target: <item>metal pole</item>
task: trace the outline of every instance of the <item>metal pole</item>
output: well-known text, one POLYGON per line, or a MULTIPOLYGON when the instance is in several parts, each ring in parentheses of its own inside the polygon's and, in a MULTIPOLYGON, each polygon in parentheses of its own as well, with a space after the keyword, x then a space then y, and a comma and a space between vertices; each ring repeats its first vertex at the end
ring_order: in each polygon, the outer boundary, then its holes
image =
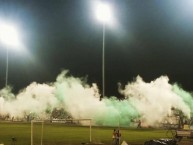
POLYGON ((91 126, 92 122, 91 123, 92 120, 90 118, 90 142, 92 142, 92 133, 91 128, 92 130, 91 126))
POLYGON ((7 89, 8 79, 8 62, 9 64, 8 57, 8 47, 7 49, 6 62, 6 76, 5 80, 6 78, 5 82, 5 86, 7 89))
POLYGON ((33 121, 31 121, 31 145, 33 145, 33 121))
POLYGON ((44 122, 43 120, 42 124, 41 137, 41 145, 43 145, 43 130, 44 122))
MULTIPOLYGON (((102 97, 105 97, 105 21, 103 24, 103 38, 102 53, 102 97)), ((102 100, 102 99, 103 98, 99 99, 102 100)))

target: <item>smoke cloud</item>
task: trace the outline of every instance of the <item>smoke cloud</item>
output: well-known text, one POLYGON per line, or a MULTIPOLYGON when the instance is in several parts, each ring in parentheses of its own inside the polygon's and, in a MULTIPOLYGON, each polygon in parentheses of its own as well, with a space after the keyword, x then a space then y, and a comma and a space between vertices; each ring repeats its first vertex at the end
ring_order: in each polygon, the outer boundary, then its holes
POLYGON ((8 88, 0 90, 0 117, 8 115, 15 118, 24 118, 30 114, 34 114, 37 119, 49 119, 52 111, 55 108, 63 109, 71 116, 76 119, 87 118, 91 118, 94 125, 109 125, 114 126, 131 124, 134 119, 141 119, 146 124, 152 126, 163 121, 165 117, 171 114, 171 108, 173 107, 181 110, 189 118, 193 113, 193 99, 192 94, 187 92, 180 88, 177 84, 171 85, 167 76, 162 76, 148 83, 143 81, 143 80, 139 75, 134 82, 130 82, 123 88, 119 87, 119 92, 126 97, 124 100, 118 100, 114 97, 105 98, 101 101, 99 101, 100 95, 99 90, 96 84, 89 85, 83 79, 74 77, 69 75, 68 71, 62 71, 57 77, 55 82, 47 84, 39 84, 34 82, 22 90, 16 95, 11 92, 11 88, 8 88))
MULTIPOLYGON (((136 108, 143 119, 147 124, 153 124, 157 123, 162 122, 164 118, 171 114, 171 108, 176 108, 180 110, 188 117, 190 117, 192 107, 188 104, 183 93, 182 94, 183 90, 178 88, 177 85, 171 86, 173 85, 169 84, 169 80, 167 76, 162 76, 153 81, 149 83, 144 82, 141 77, 138 76, 135 81, 126 85, 124 90, 120 90, 120 91, 136 108), (180 93, 175 93, 178 91, 180 93)), ((189 100, 193 101, 193 97, 189 94, 189 100)))

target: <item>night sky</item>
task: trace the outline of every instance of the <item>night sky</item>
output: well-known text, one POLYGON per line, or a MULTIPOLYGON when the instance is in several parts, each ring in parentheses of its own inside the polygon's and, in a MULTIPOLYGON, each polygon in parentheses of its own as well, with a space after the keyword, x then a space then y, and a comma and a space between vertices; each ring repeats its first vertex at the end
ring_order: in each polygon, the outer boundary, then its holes
MULTIPOLYGON (((69 70, 70 74, 76 77, 86 77, 88 84, 97 83, 101 91, 102 75, 102 24, 96 18, 94 12, 94 0, 0 0, 0 20, 11 21, 18 27, 21 37, 22 42, 25 47, 25 51, 9 50, 9 73, 8 84, 12 85, 15 92, 28 86, 31 82, 44 83, 55 82, 57 75, 64 69, 69 70)), ((116 96, 120 97, 117 90, 118 82, 125 84, 132 81, 138 75, 142 77, 144 81, 149 82, 163 75, 168 75, 171 84, 176 82, 180 84, 182 88, 188 91, 193 91, 193 19, 193 1, 189 0, 107 0, 111 5, 113 11, 114 25, 106 25, 105 56, 106 96, 116 96)), ((6 46, 0 44, 0 88, 5 87, 6 46)))

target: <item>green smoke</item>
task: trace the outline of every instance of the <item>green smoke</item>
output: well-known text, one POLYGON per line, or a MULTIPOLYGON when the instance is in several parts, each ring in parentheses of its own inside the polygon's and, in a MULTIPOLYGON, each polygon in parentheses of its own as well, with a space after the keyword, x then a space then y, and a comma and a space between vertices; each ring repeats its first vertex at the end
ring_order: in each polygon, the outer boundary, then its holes
POLYGON ((191 111, 191 116, 193 116, 193 97, 192 93, 190 93, 186 91, 179 87, 179 85, 175 84, 173 86, 173 91, 182 98, 184 102, 188 105, 191 111))
POLYGON ((97 125, 101 125, 116 126, 121 125, 121 126, 125 125, 129 125, 131 122, 131 120, 139 115, 137 111, 133 105, 127 100, 118 100, 114 97, 109 98, 111 99, 105 98, 101 101, 99 101, 100 95, 98 92, 98 88, 93 83, 91 86, 87 85, 84 84, 86 84, 82 79, 73 77, 66 77, 67 73, 68 72, 64 72, 59 75, 57 79, 57 83, 55 83, 55 94, 58 99, 60 102, 62 107, 74 118, 79 119, 88 118, 92 119, 94 124, 97 125))
POLYGON ((133 118, 135 118, 139 116, 138 112, 137 111, 133 105, 127 100, 118 100, 114 97, 109 99, 105 98, 102 101, 104 102, 105 108, 104 106, 105 110, 104 113, 100 115, 94 117, 94 119, 98 125, 103 125, 120 126, 125 126, 130 124, 133 118))

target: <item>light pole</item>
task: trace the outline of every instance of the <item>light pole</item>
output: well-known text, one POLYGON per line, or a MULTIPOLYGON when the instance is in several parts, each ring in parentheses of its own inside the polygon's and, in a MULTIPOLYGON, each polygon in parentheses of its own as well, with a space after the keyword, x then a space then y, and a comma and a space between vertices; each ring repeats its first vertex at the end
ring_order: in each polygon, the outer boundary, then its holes
POLYGON ((20 46, 20 44, 18 32, 16 28, 11 24, 9 23, 5 23, 4 21, 0 21, 0 42, 4 45, 6 46, 6 72, 5 83, 5 87, 7 87, 8 83, 8 73, 9 67, 8 69, 9 65, 9 50, 7 49, 12 48, 16 48, 20 46))
MULTIPOLYGON (((104 2, 101 2, 97 4, 96 13, 97 19, 102 22, 103 26, 103 34, 102 32, 103 36, 101 37, 103 37, 102 42, 102 97, 106 96, 105 95, 105 34, 106 24, 110 22, 111 18, 111 10, 110 5, 104 2)), ((102 99, 101 97, 100 100, 102 99)))
MULTIPOLYGON (((103 38, 102 53, 102 97, 106 96, 105 95, 105 28, 106 24, 104 22, 103 25, 103 38)), ((101 97, 100 100, 102 99, 101 97)))
POLYGON ((9 70, 8 66, 9 62, 8 55, 8 47, 6 50, 6 75, 5 82, 5 86, 7 89, 8 79, 8 68, 9 70))

